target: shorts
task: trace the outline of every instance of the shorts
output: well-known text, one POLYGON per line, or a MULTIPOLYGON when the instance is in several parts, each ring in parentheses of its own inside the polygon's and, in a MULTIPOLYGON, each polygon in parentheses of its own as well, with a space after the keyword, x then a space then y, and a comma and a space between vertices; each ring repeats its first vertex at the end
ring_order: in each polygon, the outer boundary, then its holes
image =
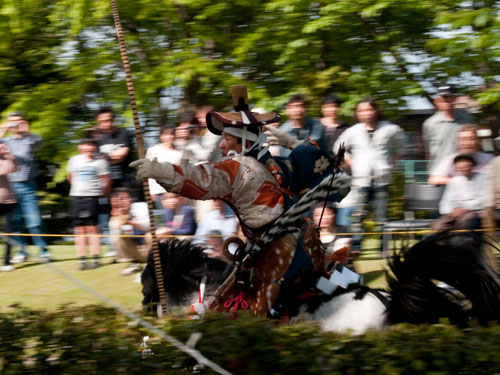
POLYGON ((98 200, 99 197, 93 197, 75 196, 71 198, 70 211, 70 216, 73 220, 73 226, 97 226, 98 224, 99 205, 98 200))

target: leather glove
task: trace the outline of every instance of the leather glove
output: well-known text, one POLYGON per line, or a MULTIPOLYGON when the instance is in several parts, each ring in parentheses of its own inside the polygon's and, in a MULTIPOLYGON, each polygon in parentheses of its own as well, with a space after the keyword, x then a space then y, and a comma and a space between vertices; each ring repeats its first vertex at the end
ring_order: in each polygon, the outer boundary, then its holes
POLYGON ((301 143, 303 143, 296 138, 288 134, 281 130, 269 125, 264 126, 266 137, 269 145, 277 145, 292 149, 296 147, 301 143))
POLYGON ((155 157, 153 160, 145 159, 141 159, 134 161, 129 164, 130 167, 137 169, 137 179, 151 178, 155 179, 160 166, 160 164, 155 157))

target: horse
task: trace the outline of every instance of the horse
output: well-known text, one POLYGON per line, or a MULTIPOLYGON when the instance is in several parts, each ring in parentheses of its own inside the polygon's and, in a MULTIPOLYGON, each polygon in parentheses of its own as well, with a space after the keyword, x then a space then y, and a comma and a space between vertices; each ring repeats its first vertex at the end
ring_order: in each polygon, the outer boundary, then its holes
MULTIPOLYGON (((386 271, 388 290, 374 289, 360 285, 351 285, 345 289, 337 288, 331 296, 317 291, 304 298, 304 291, 314 291, 315 280, 307 281, 297 288, 296 293, 284 299, 285 309, 291 322, 306 320, 318 321, 322 330, 342 333, 349 332, 360 335, 370 329, 381 330, 392 324, 406 322, 416 324, 435 324, 445 317, 454 325, 466 326, 469 321, 475 320, 482 324, 500 320, 500 279, 482 248, 484 241, 481 236, 474 234, 437 233, 429 236, 411 246, 406 246, 394 255, 389 262, 390 273, 386 271)), ((200 300, 200 285, 205 284, 204 305, 209 306, 217 289, 232 272, 233 265, 208 256, 205 248, 191 244, 190 240, 181 240, 173 238, 161 243, 159 247, 164 279, 167 306, 170 312, 176 306, 191 306, 200 300)), ((143 305, 151 310, 158 304, 159 296, 153 265, 153 259, 151 254, 141 277, 142 283, 143 305)))

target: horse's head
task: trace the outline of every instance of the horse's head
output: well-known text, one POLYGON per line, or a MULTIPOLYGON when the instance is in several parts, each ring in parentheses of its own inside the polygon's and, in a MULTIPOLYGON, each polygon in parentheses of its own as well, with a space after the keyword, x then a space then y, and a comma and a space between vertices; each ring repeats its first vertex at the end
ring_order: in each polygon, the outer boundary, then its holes
MULTIPOLYGON (((220 260, 208 257, 204 252, 204 247, 194 245, 188 240, 179 240, 174 238, 159 243, 159 247, 165 290, 167 306, 169 310, 174 307, 185 307, 197 302, 201 280, 205 275, 206 283, 205 300, 215 293, 216 289, 231 272, 232 266, 220 260)), ((159 294, 154 267, 153 253, 149 253, 147 264, 141 276, 143 297, 142 305, 149 311, 154 312, 159 301, 159 294)))

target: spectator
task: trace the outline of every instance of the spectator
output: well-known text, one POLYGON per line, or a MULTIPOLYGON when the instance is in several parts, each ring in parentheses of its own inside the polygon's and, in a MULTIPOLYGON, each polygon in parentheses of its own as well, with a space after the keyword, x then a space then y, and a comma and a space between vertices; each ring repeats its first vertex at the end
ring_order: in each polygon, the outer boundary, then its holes
MULTIPOLYGON (((485 185, 485 209, 487 217, 485 218, 487 222, 485 226, 495 233, 500 226, 500 156, 495 156, 488 164, 484 172, 486 180, 485 185)), ((496 148, 500 150, 500 136, 495 139, 496 148)))
MULTIPOLYGON (((21 233, 23 228, 23 220, 29 232, 35 235, 32 240, 41 250, 39 257, 40 261, 50 261, 50 254, 46 247, 46 243, 43 237, 39 236, 42 232, 42 219, 36 194, 37 189, 36 178, 38 175, 38 168, 35 156, 35 153, 39 146, 41 141, 41 137, 30 132, 28 123, 22 113, 13 113, 8 116, 8 122, 4 123, 0 128, 0 137, 4 136, 7 130, 12 134, 6 138, 5 137, 4 142, 16 160, 16 171, 8 175, 10 183, 18 202, 12 213, 12 226, 14 233, 21 233)), ((27 260, 28 254, 25 250, 26 243, 23 237, 19 237, 18 241, 21 245, 21 251, 12 259, 11 263, 21 263, 27 260)))
POLYGON ((228 207, 226 203, 220 200, 213 200, 213 210, 207 213, 199 223, 198 227, 195 234, 195 239, 192 243, 200 244, 205 243, 208 235, 209 237, 210 232, 214 230, 219 230, 223 236, 227 237, 235 234, 237 230, 238 222, 232 210, 228 207))
POLYGON ((321 228, 320 239, 325 246, 328 254, 333 254, 338 251, 345 251, 345 259, 349 254, 352 243, 352 239, 349 237, 336 235, 339 229, 336 225, 336 208, 330 202, 325 206, 321 204, 315 207, 313 211, 313 222, 321 228))
POLYGON ((455 91, 451 85, 443 85, 438 88, 437 95, 433 101, 437 109, 436 113, 426 120, 423 124, 423 137, 424 145, 428 162, 428 170, 431 175, 434 169, 441 161, 445 157, 457 152, 457 133, 463 124, 469 124, 474 122, 472 117, 465 110, 454 108, 454 104, 456 100, 455 91))
POLYGON ((477 135, 477 128, 473 125, 466 125, 458 131, 458 152, 445 157, 442 160, 434 169, 428 180, 428 183, 434 185, 444 185, 452 177, 457 175, 457 172, 454 167, 454 158, 460 154, 466 154, 473 157, 476 163, 474 167, 474 172, 481 173, 493 156, 490 154, 478 151, 480 144, 477 135))
POLYGON ((216 162, 222 160, 222 155, 219 147, 218 146, 222 140, 221 136, 217 136, 209 131, 207 131, 206 118, 207 113, 208 113, 214 109, 209 106, 203 106, 199 108, 195 114, 197 120, 200 127, 201 142, 202 150, 200 157, 202 161, 216 162))
MULTIPOLYGON (((353 216, 353 223, 356 231, 360 231, 362 222, 366 215, 366 207, 370 202, 374 203, 376 221, 383 224, 387 219, 388 186, 391 180, 395 162, 404 148, 404 133, 400 127, 387 121, 379 121, 380 113, 377 103, 371 97, 359 101, 356 108, 356 116, 359 122, 348 129, 339 137, 334 147, 337 151, 341 144, 345 144, 345 160, 352 172, 352 185, 356 192, 358 200, 356 209, 353 216)), ((360 251, 361 238, 357 236, 353 239, 353 251, 360 251)))
POLYGON ((97 135, 96 135, 99 154, 105 155, 110 165, 112 188, 123 187, 131 188, 132 178, 130 169, 128 165, 131 161, 131 145, 129 133, 126 128, 114 126, 115 116, 113 110, 109 107, 103 107, 99 109, 96 117, 97 127, 97 135))
MULTIPOLYGON (((165 126, 160 131, 160 143, 157 144, 149 148, 146 153, 146 158, 152 160, 156 158, 158 162, 165 162, 167 161, 176 164, 181 164, 182 156, 182 151, 177 149, 174 144, 175 136, 175 132, 173 128, 165 126)), ((154 179, 149 179, 149 188, 151 196, 157 209, 162 209, 162 197, 166 190, 158 184, 154 179)))
MULTIPOLYGON (((15 158, 9 151, 8 147, 4 144, 0 142, 0 215, 4 217, 5 222, 3 230, 6 233, 10 233, 11 229, 10 225, 11 219, 11 214, 16 204, 16 198, 9 183, 7 175, 15 171, 16 169, 15 158)), ((19 244, 10 237, 6 236, 2 236, 5 242, 6 248, 4 258, 4 265, 0 267, 0 272, 7 272, 15 270, 10 261, 11 247, 19 244)))
POLYGON ((199 127, 197 124, 193 124, 193 119, 192 115, 184 114, 175 130, 175 147, 183 152, 182 160, 187 160, 189 165, 194 165, 203 160, 205 154, 202 148, 200 135, 199 134, 199 127))
MULTIPOLYGON (((193 125, 193 118, 188 114, 183 115, 179 124, 176 129, 175 136, 176 146, 183 151, 183 160, 187 160, 187 165, 193 166, 201 162, 206 162, 209 154, 202 144, 202 138, 198 135, 198 132, 193 130, 198 129, 198 125, 193 125)), ((212 208, 211 202, 207 201, 197 200, 195 204, 196 221, 200 222, 203 218, 212 208)), ((212 135, 206 135, 213 140, 215 136, 219 141, 221 137, 209 132, 212 135)), ((201 113, 197 115, 201 118, 201 113)), ((204 123, 206 128, 206 120, 204 123)), ((182 166, 186 166, 185 162, 182 166)))
MULTIPOLYGON (((309 139, 317 142, 318 146, 323 152, 327 152, 327 142, 325 138, 325 130, 323 125, 315 120, 306 116, 306 100, 304 96, 299 94, 291 96, 285 108, 285 113, 288 118, 288 120, 280 126, 280 130, 301 140, 309 139)), ((290 154, 290 150, 281 147, 280 156, 287 156, 290 154)))
POLYGON ((152 244, 151 236, 149 234, 144 237, 119 237, 122 236, 138 236, 146 234, 150 230, 150 226, 147 203, 143 202, 139 202, 133 203, 132 197, 129 189, 121 187, 113 190, 110 198, 111 206, 111 218, 109 224, 112 236, 111 240, 117 252, 117 262, 129 262, 129 265, 119 274, 122 276, 127 276, 141 271, 143 267, 140 263, 145 263, 152 244))
POLYGON ((323 116, 320 121, 324 125, 325 133, 325 137, 327 141, 327 149, 330 156, 333 157, 334 155, 334 151, 333 149, 336 142, 339 137, 349 126, 349 125, 341 121, 340 116, 340 111, 341 101, 334 95, 329 95, 323 98, 321 110, 323 116))
MULTIPOLYGON (((206 117, 209 112, 213 111, 213 108, 209 106, 203 106, 195 112, 195 116, 201 129, 201 146, 202 146, 200 154, 201 161, 217 162, 222 160, 222 154, 219 145, 222 140, 222 137, 211 132, 207 128, 206 117)), ((198 200, 194 202, 196 210, 195 211, 198 223, 211 209, 212 205, 210 201, 204 201, 198 200)))
POLYGON ((209 235, 206 239, 205 244, 207 248, 206 254, 210 257, 219 259, 227 263, 232 263, 232 260, 227 258, 223 250, 224 243, 224 239, 221 231, 217 230, 212 230, 209 235))
POLYGON ((101 158, 96 158, 96 153, 97 147, 95 141, 90 138, 81 139, 78 149, 79 154, 70 158, 67 168, 67 177, 71 186, 70 195, 72 197, 71 204, 71 216, 73 220, 74 227, 76 252, 79 259, 79 270, 91 269, 99 267, 100 243, 98 224, 98 219, 99 207, 98 198, 103 195, 107 195, 110 186, 109 167, 107 161, 101 158), (93 257, 93 262, 88 265, 86 257, 86 248, 88 244, 90 252, 93 257))
MULTIPOLYGON (((496 259, 497 247, 493 244, 498 241, 497 231, 500 226, 500 156, 497 156, 489 162, 484 172, 485 178, 485 190, 484 203, 485 207, 483 221, 482 223, 489 238, 490 248, 486 253, 494 269, 498 271, 498 263, 496 259), (495 241, 491 242, 491 237, 493 237, 495 241)), ((495 144, 500 144, 500 137, 495 139, 495 144)))
POLYGON ((478 229, 481 225, 481 221, 482 211, 484 207, 484 197, 482 193, 484 189, 484 177, 479 173, 475 173, 473 169, 476 163, 474 159, 471 155, 461 154, 454 158, 454 165, 458 174, 447 181, 444 193, 439 205, 439 209, 441 216, 433 223, 432 228, 437 231, 441 231, 453 229, 478 229))
POLYGON ((195 211, 193 207, 187 203, 187 199, 174 193, 169 193, 167 192, 163 194, 162 204, 164 209, 162 212, 162 221, 165 226, 157 230, 157 235, 193 235, 196 231, 195 211))
MULTIPOLYGON (((115 118, 115 114, 111 108, 104 106, 99 109, 96 115, 96 128, 90 129, 90 133, 97 143, 98 151, 108 162, 110 166, 110 175, 112 188, 121 187, 131 187, 133 183, 132 178, 131 171, 128 165, 131 160, 131 144, 129 134, 126 128, 115 126, 114 122, 115 118)), ((102 231, 105 235, 109 234, 109 230, 108 226, 110 210, 109 196, 99 198, 99 225, 102 231)), ((110 245, 110 251, 104 256, 115 256, 116 252, 109 240, 106 236, 102 241, 110 245)))

